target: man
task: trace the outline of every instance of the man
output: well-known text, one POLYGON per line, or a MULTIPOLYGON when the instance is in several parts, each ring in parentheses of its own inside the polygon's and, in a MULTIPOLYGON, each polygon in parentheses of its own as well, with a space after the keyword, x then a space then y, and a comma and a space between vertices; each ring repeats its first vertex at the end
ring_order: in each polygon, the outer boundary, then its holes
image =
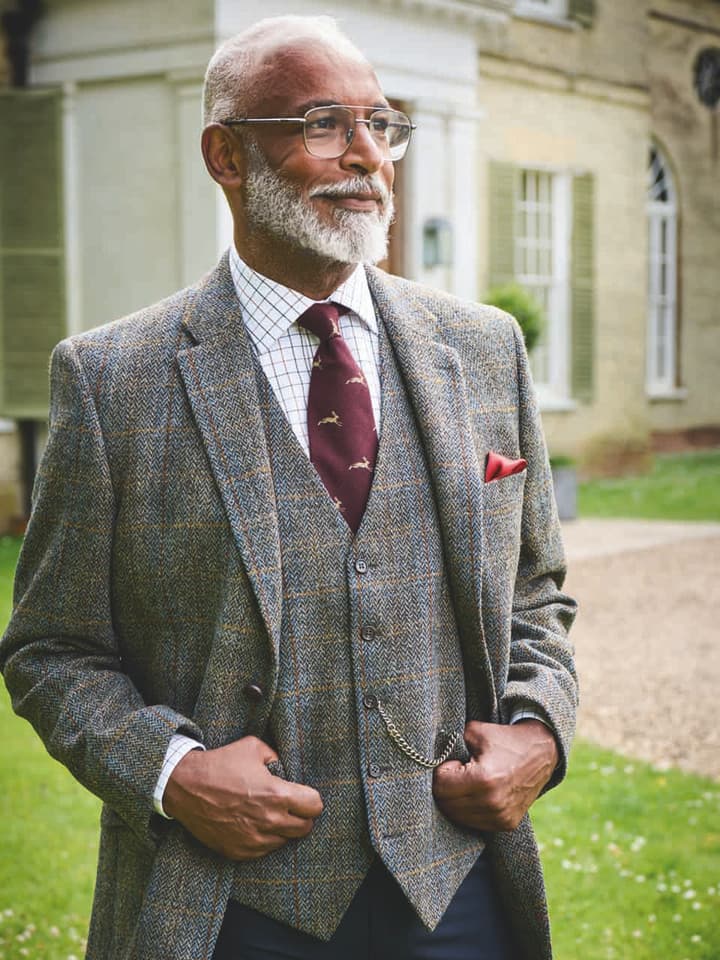
POLYGON ((544 446, 519 329, 507 316, 383 274, 366 264, 383 258, 392 210, 393 165, 409 145, 411 122, 389 106, 368 63, 328 18, 286 18, 265 21, 221 47, 208 67, 202 147, 207 170, 225 192, 234 220, 234 246, 205 280, 138 314, 62 343, 52 356, 52 427, 16 584, 16 608, 1 651, 15 709, 34 724, 50 751, 104 801, 100 859, 87 956, 109 958, 394 957, 546 958, 551 955, 541 874, 526 812, 536 796, 563 776, 577 696, 567 630, 575 607, 561 592, 563 557, 544 446))

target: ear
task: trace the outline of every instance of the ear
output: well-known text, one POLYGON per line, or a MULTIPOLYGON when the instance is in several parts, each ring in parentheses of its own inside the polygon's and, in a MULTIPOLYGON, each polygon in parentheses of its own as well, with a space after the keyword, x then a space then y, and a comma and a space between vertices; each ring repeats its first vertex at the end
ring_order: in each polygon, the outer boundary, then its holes
POLYGON ((201 138, 202 153, 206 167, 211 177, 223 188, 236 188, 244 181, 246 173, 246 166, 244 150, 239 136, 233 133, 231 128, 218 123, 213 123, 204 128, 201 138))

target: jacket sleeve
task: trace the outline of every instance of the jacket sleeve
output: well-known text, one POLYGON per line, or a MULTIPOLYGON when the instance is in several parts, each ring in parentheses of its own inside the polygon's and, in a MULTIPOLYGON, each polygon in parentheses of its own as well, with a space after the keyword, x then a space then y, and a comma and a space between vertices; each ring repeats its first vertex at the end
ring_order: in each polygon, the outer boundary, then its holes
POLYGON ((521 546, 513 600, 509 672, 501 707, 502 718, 507 722, 515 707, 521 704, 535 708, 555 733, 561 759, 547 788, 557 784, 565 775, 569 750, 574 733, 577 702, 577 679, 574 664, 574 650, 567 635, 576 613, 576 602, 561 591, 565 576, 565 559, 550 470, 538 406, 521 331, 514 322, 517 371, 520 449, 528 464, 525 484, 521 528, 521 546))
POLYGON ((51 363, 51 413, 49 438, 33 491, 33 510, 16 575, 13 615, 0 644, 0 663, 15 711, 33 725, 51 755, 64 764, 81 783, 110 806, 138 835, 147 836, 153 811, 153 793, 171 736, 179 730, 202 741, 201 731, 195 724, 166 706, 146 704, 125 672, 113 625, 111 594, 111 565, 115 502, 103 437, 94 402, 72 341, 64 341, 55 349, 51 363))

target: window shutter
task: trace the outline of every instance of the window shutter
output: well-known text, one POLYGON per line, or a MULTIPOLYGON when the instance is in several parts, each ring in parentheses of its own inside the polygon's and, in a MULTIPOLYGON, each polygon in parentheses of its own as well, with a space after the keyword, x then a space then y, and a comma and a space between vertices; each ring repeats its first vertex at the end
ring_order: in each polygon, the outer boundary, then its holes
POLYGON ((489 166, 489 287, 498 286, 513 282, 515 274, 515 203, 517 170, 512 164, 491 162, 489 166))
POLYGON ((577 400, 587 403, 592 402, 594 383, 594 297, 593 282, 594 260, 594 177, 590 174, 573 177, 573 216, 571 258, 571 376, 572 394, 577 400))
POLYGON ((0 415, 22 419, 46 419, 48 412, 48 359, 53 346, 66 335, 65 268, 63 215, 62 94, 60 90, 46 91, 8 90, 0 92, 0 415))
POLYGON ((595 0, 570 0, 569 7, 569 11, 570 17, 578 22, 584 27, 591 27, 593 22, 595 11, 595 0))

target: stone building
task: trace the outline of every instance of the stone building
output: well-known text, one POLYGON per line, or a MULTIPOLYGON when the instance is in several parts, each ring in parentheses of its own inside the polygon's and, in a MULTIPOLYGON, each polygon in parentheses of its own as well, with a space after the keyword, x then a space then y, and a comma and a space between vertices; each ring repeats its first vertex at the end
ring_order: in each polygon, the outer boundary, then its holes
POLYGON ((720 97, 720 4, 712 0, 596 0, 573 19, 567 0, 523 0, 515 5, 515 15, 496 29, 479 31, 479 99, 484 111, 481 134, 479 192, 487 211, 480 255, 481 289, 514 276, 535 292, 548 307, 548 330, 533 362, 551 451, 582 455, 600 442, 607 447, 640 441, 650 433, 720 436, 720 406, 713 383, 720 368, 720 271, 720 199, 717 130, 718 112, 701 102, 695 77, 699 58, 706 56, 706 84, 720 97))
MULTIPOLYGON (((705 94, 717 84, 720 6, 716 0, 584 0, 343 0, 327 7, 376 66, 385 91, 419 125, 413 145, 397 171, 399 217, 391 244, 389 269, 476 300, 490 287, 517 278, 547 306, 548 326, 533 361, 551 451, 582 456, 596 442, 718 427, 720 414, 713 383, 720 358, 718 246, 720 239, 716 112, 700 102, 693 75, 703 53, 705 94)), ((319 12, 312 0, 102 0, 46 0, 30 35, 27 91, 0 94, 0 418, 0 525, 24 506, 17 494, 20 466, 42 447, 47 409, 47 358, 52 345, 65 335, 105 323, 198 278, 230 242, 230 224, 223 200, 204 171, 198 147, 201 84, 205 65, 217 43, 265 15, 319 12)))

